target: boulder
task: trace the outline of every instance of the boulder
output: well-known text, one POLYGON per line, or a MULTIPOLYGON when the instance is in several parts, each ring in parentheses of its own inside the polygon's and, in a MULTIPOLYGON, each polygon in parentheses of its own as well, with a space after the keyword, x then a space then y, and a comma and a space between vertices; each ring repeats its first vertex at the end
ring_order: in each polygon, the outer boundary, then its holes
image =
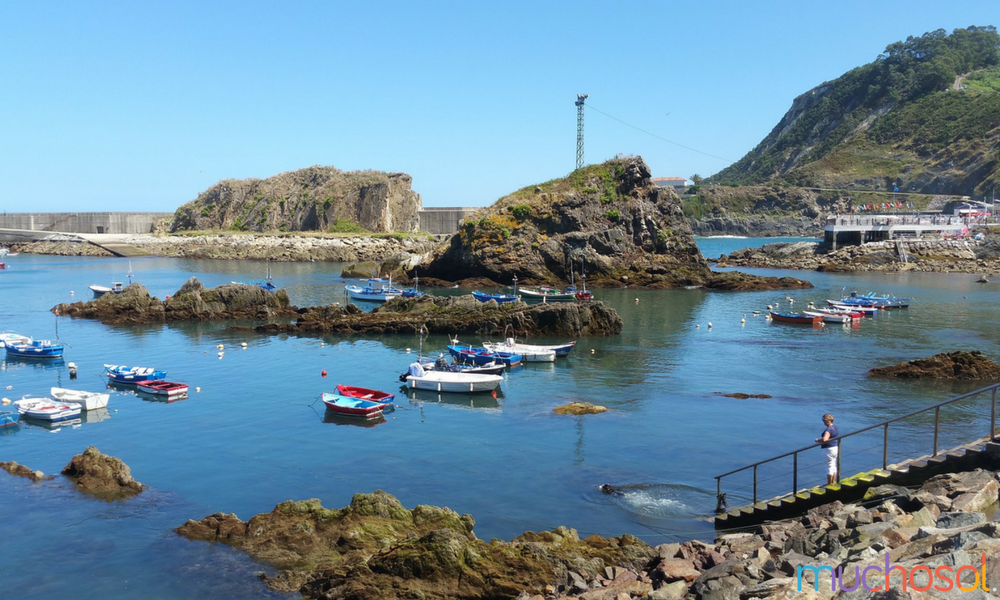
POLYGON ((976 380, 996 381, 1000 379, 1000 365, 994 362, 977 350, 936 354, 929 358, 912 360, 908 362, 886 367, 874 368, 868 371, 868 376, 881 377, 905 378, 976 380))
POLYGON ((45 479, 43 472, 33 470, 14 461, 4 462, 0 461, 0 468, 8 472, 9 474, 30 479, 35 482, 45 479))
POLYGON ((121 500, 138 494, 146 487, 132 478, 129 467, 118 458, 102 454, 99 450, 89 445, 82 454, 76 455, 61 472, 74 481, 76 490, 108 500, 121 500))

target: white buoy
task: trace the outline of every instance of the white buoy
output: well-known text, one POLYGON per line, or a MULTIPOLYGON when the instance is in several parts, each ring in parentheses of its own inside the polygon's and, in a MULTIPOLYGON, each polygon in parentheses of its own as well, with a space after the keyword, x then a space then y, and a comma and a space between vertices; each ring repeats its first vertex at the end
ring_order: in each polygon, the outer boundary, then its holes
POLYGON ((220 350, 222 350, 224 349, 224 345, 222 344, 220 344, 216 347, 220 350))
POLYGON ((199 387, 194 388, 196 389, 196 392, 200 392, 201 390, 201 388, 199 387))
POLYGON ((708 322, 707 325, 707 326, 710 330, 712 327, 712 322, 708 322))
POLYGON ((595 354, 596 353, 596 349, 591 348, 593 349, 591 349, 591 354, 595 354))
POLYGON ((411 348, 406 348, 406 353, 411 353, 411 348))

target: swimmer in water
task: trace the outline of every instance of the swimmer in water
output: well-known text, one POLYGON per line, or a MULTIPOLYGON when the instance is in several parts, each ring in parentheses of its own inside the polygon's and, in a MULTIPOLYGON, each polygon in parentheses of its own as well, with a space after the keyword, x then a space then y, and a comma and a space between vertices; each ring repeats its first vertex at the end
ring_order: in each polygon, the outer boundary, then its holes
POLYGON ((603 493, 608 495, 619 496, 625 495, 623 492, 615 488, 609 483, 606 483, 600 486, 600 488, 603 493))

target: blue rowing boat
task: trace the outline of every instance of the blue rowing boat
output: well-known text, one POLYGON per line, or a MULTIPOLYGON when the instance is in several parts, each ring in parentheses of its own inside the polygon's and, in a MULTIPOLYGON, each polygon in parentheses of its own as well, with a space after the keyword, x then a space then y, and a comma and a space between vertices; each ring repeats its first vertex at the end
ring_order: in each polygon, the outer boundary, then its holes
POLYGON ((484 303, 493 300, 499 303, 513 302, 519 299, 516 296, 507 294, 490 294, 477 291, 470 292, 479 301, 484 303))
POLYGON ((491 363, 503 364, 507 366, 518 366, 523 360, 523 355, 507 352, 500 352, 489 350, 483 347, 465 346, 460 346, 452 344, 447 346, 450 353, 457 361, 469 364, 484 365, 491 363))
POLYGON ((110 382, 122 384, 134 384, 141 382, 161 380, 165 378, 167 372, 145 367, 131 367, 120 365, 113 365, 105 364, 105 374, 108 378, 110 382))

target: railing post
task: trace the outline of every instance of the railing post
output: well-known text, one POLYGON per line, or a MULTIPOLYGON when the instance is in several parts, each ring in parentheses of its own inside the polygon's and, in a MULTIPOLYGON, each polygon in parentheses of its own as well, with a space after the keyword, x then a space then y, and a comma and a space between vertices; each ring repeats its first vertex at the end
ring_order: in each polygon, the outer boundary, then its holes
POLYGON ((991 414, 991 427, 989 437, 990 441, 993 441, 995 438, 996 426, 996 395, 997 389, 995 386, 992 391, 991 414))
POLYGON ((753 504, 757 504, 757 486, 758 478, 757 476, 758 472, 757 465, 754 465, 753 472, 753 504))
POLYGON ((836 461, 836 482, 840 483, 841 475, 841 459, 843 452, 843 440, 839 438, 837 449, 838 449, 836 461))
POLYGON ((793 496, 797 493, 797 474, 798 452, 793 453, 793 488, 792 492, 793 496))
POLYGON ((883 449, 883 457, 882 468, 883 470, 887 469, 887 459, 888 437, 888 431, 889 423, 887 422, 884 426, 883 449))
POLYGON ((935 417, 934 440, 933 452, 932 456, 936 456, 938 452, 939 425, 940 407, 935 407, 935 417))
POLYGON ((721 477, 716 477, 717 483, 717 500, 721 495, 721 477))

